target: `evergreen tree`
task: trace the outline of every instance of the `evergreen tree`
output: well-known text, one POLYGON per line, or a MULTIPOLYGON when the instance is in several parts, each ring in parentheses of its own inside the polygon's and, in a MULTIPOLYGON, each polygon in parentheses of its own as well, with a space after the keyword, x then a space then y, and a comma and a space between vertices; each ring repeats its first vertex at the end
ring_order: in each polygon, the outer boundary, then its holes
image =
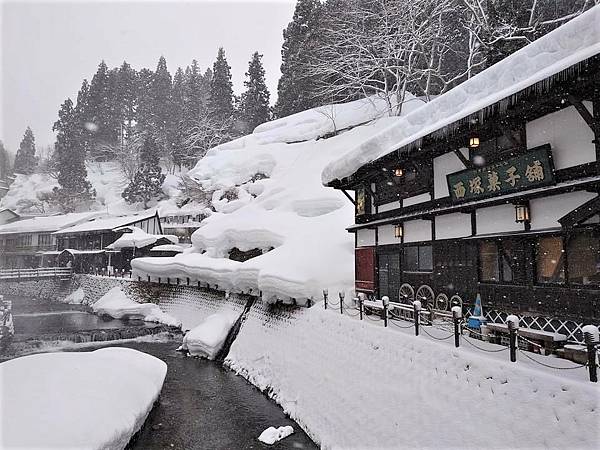
POLYGON ((170 73, 168 72, 166 60, 162 55, 158 62, 156 71, 154 72, 150 91, 152 109, 151 112, 151 123, 152 127, 151 132, 163 155, 171 156, 172 142, 170 132, 172 129, 171 123, 172 105, 172 81, 170 73))
POLYGON ((139 202, 143 202, 144 208, 148 208, 148 201, 159 198, 162 194, 162 184, 166 176, 161 173, 159 162, 160 155, 158 146, 152 137, 147 137, 143 145, 141 152, 141 165, 133 180, 122 193, 122 197, 130 204, 139 202))
POLYGON ((94 134, 97 129, 90 114, 89 98, 90 94, 89 92, 90 88, 87 79, 84 79, 77 96, 77 101, 75 109, 76 120, 78 131, 77 139, 79 145, 86 156, 91 149, 91 144, 94 139, 94 134))
POLYGON ((193 60, 191 67, 186 68, 185 85, 185 114, 186 128, 192 127, 198 120, 202 110, 205 105, 206 97, 207 92, 202 92, 205 88, 200 70, 196 60, 193 60))
POLYGON ((10 161, 8 153, 6 150, 2 141, 0 141, 0 180, 6 180, 6 179, 10 172, 10 161))
POLYGON ((170 134, 172 137, 172 155, 174 163, 180 166, 185 162, 185 151, 183 145, 185 124, 186 102, 186 90, 184 73, 182 69, 178 68, 173 78, 172 95, 172 100, 171 129, 170 134))
POLYGON ((79 144, 78 138, 79 130, 77 115, 71 100, 67 99, 61 106, 58 120, 53 127, 53 131, 57 131, 57 139, 55 145, 55 156, 58 168, 58 182, 61 188, 54 188, 55 199, 64 212, 72 212, 85 205, 96 195, 87 179, 87 171, 85 165, 85 151, 79 144))
POLYGON ((313 93, 314 81, 305 73, 316 47, 318 36, 317 32, 320 15, 320 4, 318 0, 298 0, 295 9, 292 21, 283 32, 284 41, 281 52, 282 57, 281 74, 278 84, 278 97, 275 107, 275 113, 276 117, 282 117, 317 106, 317 101, 313 93))
POLYGON ((269 115, 270 111, 269 104, 269 93, 265 81, 265 71, 261 61, 262 55, 255 51, 250 61, 248 70, 246 74, 247 79, 244 83, 247 89, 242 95, 241 100, 241 107, 240 120, 246 133, 251 132, 259 125, 269 120, 269 115))
POLYGON ((15 173, 18 173, 28 175, 33 173, 37 165, 37 160, 35 156, 35 139, 32 131, 30 127, 27 127, 25 133, 15 157, 14 168, 15 173))
POLYGON ((114 73, 112 76, 105 62, 101 60, 97 72, 93 77, 89 88, 88 107, 89 109, 87 114, 96 130, 93 135, 92 146, 104 143, 110 144, 116 142, 116 136, 114 128, 114 121, 112 116, 114 113, 114 109, 111 104, 112 96, 111 92, 114 84, 114 73))
POLYGON ((125 60, 118 70, 117 77, 116 95, 118 100, 118 109, 119 123, 124 126, 124 136, 129 138, 133 124, 136 119, 135 113, 136 109, 137 94, 136 89, 136 72, 125 60))
POLYGON ((210 85, 210 96, 208 106, 210 113, 215 120, 224 122, 230 120, 233 115, 234 110, 233 105, 233 92, 230 69, 225 56, 225 52, 223 48, 219 48, 217 58, 213 65, 212 79, 210 85))
POLYGON ((136 84, 137 104, 136 115, 137 127, 140 132, 150 133, 152 129, 153 119, 153 105, 151 93, 151 90, 154 74, 151 70, 144 68, 138 72, 136 84))

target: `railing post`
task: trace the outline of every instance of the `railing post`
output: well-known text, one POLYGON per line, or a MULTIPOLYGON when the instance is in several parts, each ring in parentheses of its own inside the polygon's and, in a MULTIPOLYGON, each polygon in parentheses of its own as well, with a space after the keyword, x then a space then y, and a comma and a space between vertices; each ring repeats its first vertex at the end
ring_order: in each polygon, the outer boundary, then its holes
POLYGON ((597 382, 598 380, 597 374, 596 353, 596 345, 600 340, 599 331, 597 327, 593 325, 587 325, 582 328, 584 335, 584 340, 587 348, 588 364, 589 377, 591 382, 597 382))
POLYGON ((420 320, 421 302, 418 300, 414 300, 413 303, 414 324, 415 330, 415 336, 419 336, 419 326, 420 320))
POLYGON ((345 295, 345 293, 343 292, 339 292, 340 311, 340 312, 343 316, 344 311, 343 310, 343 306, 345 295))
POLYGON ((327 288, 325 289, 323 289, 324 307, 325 310, 327 310, 328 291, 328 289, 327 288))
POLYGON ((388 313, 389 301, 389 297, 387 296, 383 296, 382 299, 383 309, 383 313, 384 327, 387 327, 388 325, 388 313))
POLYGON ((360 320, 363 320, 363 307, 364 295, 363 293, 359 293, 358 296, 359 310, 359 314, 360 320))
POLYGON ((454 338, 455 346, 457 349, 460 345, 460 321, 462 317, 462 309, 459 305, 452 307, 452 314, 454 326, 454 338))
POLYGON ((517 333, 519 326, 519 320, 517 316, 513 315, 509 315, 506 320, 509 332, 510 359, 511 362, 516 362, 517 338, 517 333))

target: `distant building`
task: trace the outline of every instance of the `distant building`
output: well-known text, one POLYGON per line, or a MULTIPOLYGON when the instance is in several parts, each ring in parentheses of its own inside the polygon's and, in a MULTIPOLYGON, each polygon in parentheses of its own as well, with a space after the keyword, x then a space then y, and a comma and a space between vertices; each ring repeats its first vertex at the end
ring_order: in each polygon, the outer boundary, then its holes
POLYGON ((161 223, 164 233, 174 235, 178 237, 181 243, 191 243, 191 236, 200 226, 201 221, 205 219, 207 215, 200 213, 195 213, 187 211, 179 211, 166 214, 161 217, 161 223))
POLYGON ((32 268, 47 265, 49 261, 45 260, 45 252, 56 250, 57 240, 53 233, 60 230, 97 217, 100 213, 96 212, 78 213, 30 218, 21 220, 13 220, 17 214, 7 209, 0 211, 0 221, 9 220, 7 222, 0 224, 0 267, 7 268, 32 268))

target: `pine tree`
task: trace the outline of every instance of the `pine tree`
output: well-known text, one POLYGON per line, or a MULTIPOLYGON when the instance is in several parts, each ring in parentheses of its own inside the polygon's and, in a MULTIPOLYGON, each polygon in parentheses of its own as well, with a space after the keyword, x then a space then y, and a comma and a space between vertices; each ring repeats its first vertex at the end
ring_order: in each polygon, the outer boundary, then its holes
POLYGON ((114 75, 111 75, 105 62, 102 60, 96 73, 92 78, 89 90, 88 107, 89 109, 87 114, 96 130, 93 135, 91 144, 93 148, 98 144, 110 144, 116 142, 116 136, 114 128, 114 121, 112 117, 114 110, 111 104, 112 96, 112 88, 111 84, 114 84, 114 75))
POLYGON ((6 180, 6 179, 10 172, 10 161, 8 153, 6 150, 2 141, 0 141, 0 180, 6 180))
POLYGON ((282 57, 281 74, 278 84, 278 98, 274 109, 277 117, 282 117, 317 106, 317 102, 313 92, 314 82, 306 73, 317 43, 317 32, 320 14, 320 4, 318 0, 298 0, 295 9, 292 21, 283 32, 284 40, 281 52, 282 57))
POLYGON ((140 132, 150 133, 152 129, 153 119, 153 103, 151 94, 151 90, 154 73, 145 67, 138 72, 136 79, 136 84, 137 106, 136 113, 137 127, 140 132))
POLYGON ((217 58, 213 65, 213 70, 212 79, 210 85, 210 98, 208 104, 209 110, 214 119, 224 122, 231 119, 234 111, 233 104, 233 91, 231 77, 230 67, 227 62, 224 49, 219 47, 217 58))
POLYGON ((162 184, 166 176, 161 173, 159 162, 160 155, 158 146, 152 137, 147 137, 143 145, 141 152, 141 165, 139 170, 136 174, 134 180, 130 183, 122 194, 122 197, 130 204, 139 202, 143 202, 144 208, 148 208, 148 202, 162 196, 162 184))
POLYGON ((17 173, 28 175, 33 173, 37 165, 37 160, 35 156, 35 139, 32 131, 30 127, 27 127, 15 157, 14 168, 14 172, 17 173))
POLYGON ((78 129, 78 133, 77 137, 78 143, 85 155, 91 150, 91 144, 94 139, 94 134, 97 130, 92 118, 90 115, 90 91, 89 93, 90 88, 87 79, 84 79, 77 96, 77 102, 75 108, 76 121, 78 129))
POLYGON ((159 147, 162 155, 171 156, 172 146, 172 136, 169 134, 172 129, 171 123, 172 103, 172 81, 170 73, 168 72, 166 60, 162 55, 158 62, 156 71, 154 72, 150 91, 152 109, 151 114, 151 122, 152 126, 151 133, 159 147))
POLYGON ((185 161, 185 151, 183 145, 185 124, 186 102, 186 93, 185 78, 183 70, 178 68, 173 78, 172 95, 172 101, 171 128, 170 134, 172 137, 172 154, 173 160, 176 165, 181 166, 185 161))
POLYGON ((270 116, 269 99, 270 95, 265 82, 265 71, 261 61, 262 55, 255 51, 250 61, 248 70, 246 74, 247 79, 244 83, 247 89, 242 95, 241 100, 241 110, 240 117, 245 133, 251 132, 259 125, 269 120, 270 116))
POLYGON ((59 171, 57 179, 61 188, 54 188, 55 200, 60 205, 64 212, 72 212, 85 205, 91 201, 95 195, 87 178, 87 171, 85 165, 85 151, 79 144, 78 138, 79 130, 77 115, 71 100, 67 99, 61 106, 58 120, 53 127, 53 131, 57 131, 57 139, 55 145, 55 155, 59 171))
POLYGON ((136 119, 136 114, 135 116, 137 99, 136 84, 136 72, 125 60, 118 70, 116 87, 117 91, 118 107, 119 122, 124 128, 124 136, 128 138, 131 133, 131 130, 136 119))

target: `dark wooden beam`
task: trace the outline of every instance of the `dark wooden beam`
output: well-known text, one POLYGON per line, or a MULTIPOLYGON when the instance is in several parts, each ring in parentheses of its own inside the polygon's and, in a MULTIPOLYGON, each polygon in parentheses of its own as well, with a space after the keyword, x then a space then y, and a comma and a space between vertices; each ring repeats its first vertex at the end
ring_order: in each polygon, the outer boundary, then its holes
POLYGON ((505 137, 508 138, 512 145, 514 149, 521 149, 522 147, 522 143, 517 139, 515 137, 511 132, 510 128, 506 126, 506 125, 502 123, 498 123, 498 127, 502 132, 505 137))
POLYGON ((454 154, 458 157, 460 161, 464 164, 465 168, 471 169, 474 168, 474 164, 468 159, 467 159, 459 149, 455 150, 454 149, 454 154))
POLYGON ((592 115, 582 102, 582 100, 578 98, 573 95, 569 94, 568 99, 572 106, 574 106, 580 115, 594 133, 596 141, 599 137, 600 133, 600 125, 592 116, 592 115))
POLYGON ((349 199, 354 206, 356 206, 356 202, 355 201, 348 193, 345 189, 341 189, 342 193, 349 199))

